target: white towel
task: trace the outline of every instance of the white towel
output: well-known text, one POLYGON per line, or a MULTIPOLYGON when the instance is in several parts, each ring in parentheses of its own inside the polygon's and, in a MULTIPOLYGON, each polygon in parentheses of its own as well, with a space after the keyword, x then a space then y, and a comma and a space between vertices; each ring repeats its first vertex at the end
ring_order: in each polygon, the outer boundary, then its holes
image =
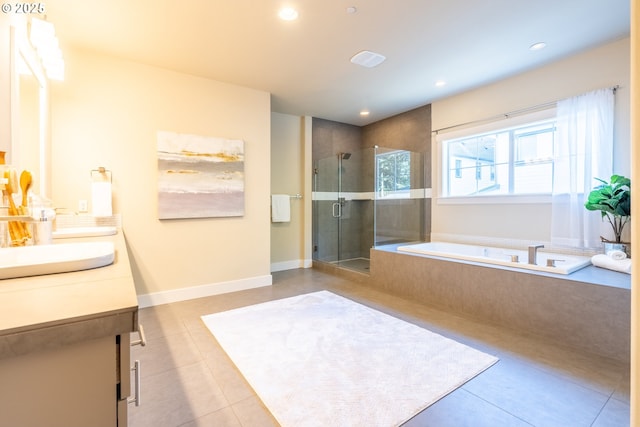
POLYGON ((281 194, 275 194, 271 196, 272 218, 272 222, 290 222, 290 196, 281 194))
POLYGON ((92 182, 92 214, 97 217, 112 216, 112 186, 110 182, 92 182))
POLYGON ((606 253, 607 256, 614 260, 623 260, 627 258, 627 254, 623 251, 619 250, 611 250, 606 253))
POLYGON ((598 267, 604 268, 625 273, 631 274, 631 259, 625 258, 627 259, 617 260, 611 258, 605 254, 599 254, 593 256, 591 260, 592 264, 598 267))

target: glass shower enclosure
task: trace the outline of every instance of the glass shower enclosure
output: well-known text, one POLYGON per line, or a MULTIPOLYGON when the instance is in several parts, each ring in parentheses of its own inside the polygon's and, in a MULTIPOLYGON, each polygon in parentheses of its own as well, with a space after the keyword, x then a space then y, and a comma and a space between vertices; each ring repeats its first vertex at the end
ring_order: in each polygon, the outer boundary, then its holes
POLYGON ((316 161, 314 165, 313 215, 313 260, 365 273, 369 272, 369 249, 381 245, 422 240, 424 225, 424 172, 422 154, 402 150, 378 147, 373 147, 351 152, 344 152, 316 161))

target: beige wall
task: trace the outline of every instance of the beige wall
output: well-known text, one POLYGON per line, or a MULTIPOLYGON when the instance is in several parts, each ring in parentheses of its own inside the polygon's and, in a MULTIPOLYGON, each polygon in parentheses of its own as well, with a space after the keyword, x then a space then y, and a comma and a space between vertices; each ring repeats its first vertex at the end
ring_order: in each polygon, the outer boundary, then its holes
POLYGON ((290 202, 291 218, 290 222, 271 223, 271 270, 276 271, 311 266, 311 260, 305 249, 307 245, 305 238, 305 223, 309 228, 311 224, 305 222, 306 213, 311 209, 311 192, 305 188, 305 166, 311 154, 306 143, 305 118, 285 114, 271 113, 271 194, 302 195, 301 199, 292 198, 290 202))
POLYGON ((90 200, 90 171, 102 165, 113 172, 114 211, 122 214, 123 226, 132 260, 138 295, 164 293, 175 299, 188 296, 170 292, 190 287, 207 286, 206 293, 263 285, 271 283, 270 268, 270 94, 65 47, 66 77, 52 86, 52 143, 53 167, 52 198, 56 206, 77 210, 79 199, 90 200), (241 217, 158 221, 156 173, 156 134, 158 130, 245 140, 245 214, 241 217))
MULTIPOLYGON (((630 130, 629 107, 630 91, 629 60, 630 40, 627 38, 523 74, 452 97, 434 102, 432 106, 432 129, 436 130, 554 101, 601 88, 621 85, 616 94, 614 172, 630 175, 630 130)), ((550 234, 550 204, 506 204, 460 205, 440 204, 435 199, 432 204, 432 233, 438 233, 499 238, 548 241, 550 234)), ((433 171, 432 175, 435 195, 438 181, 438 159, 435 138, 433 138, 433 171)))
MULTIPOLYGON (((631 0, 631 7, 631 92, 631 147, 632 169, 631 176, 633 180, 640 175, 640 38, 640 0, 631 0)), ((631 337, 631 415, 630 426, 640 425, 640 343, 639 337, 640 333, 639 327, 640 321, 640 265, 636 260, 633 264, 632 276, 631 337)), ((635 214, 631 217, 632 227, 632 246, 638 248, 640 244, 640 217, 635 214)), ((640 209, 640 200, 634 195, 632 199, 632 211, 637 213, 640 209)))

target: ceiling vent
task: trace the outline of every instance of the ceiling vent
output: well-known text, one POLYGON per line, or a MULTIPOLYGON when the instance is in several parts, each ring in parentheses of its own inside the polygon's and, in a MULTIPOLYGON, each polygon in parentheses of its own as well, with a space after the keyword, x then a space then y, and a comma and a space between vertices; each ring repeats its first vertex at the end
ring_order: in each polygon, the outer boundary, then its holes
POLYGON ((351 62, 358 65, 368 68, 372 68, 378 65, 384 61, 386 57, 377 53, 365 50, 358 53, 351 58, 351 62))

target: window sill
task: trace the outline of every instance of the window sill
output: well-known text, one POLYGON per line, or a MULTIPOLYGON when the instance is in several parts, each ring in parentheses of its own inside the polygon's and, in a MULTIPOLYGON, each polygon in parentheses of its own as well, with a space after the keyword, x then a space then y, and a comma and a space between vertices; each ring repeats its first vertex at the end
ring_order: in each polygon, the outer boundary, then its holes
POLYGON ((479 196, 457 197, 438 197, 435 202, 440 205, 475 205, 498 204, 551 204, 551 194, 532 194, 530 195, 513 195, 491 196, 479 196))

